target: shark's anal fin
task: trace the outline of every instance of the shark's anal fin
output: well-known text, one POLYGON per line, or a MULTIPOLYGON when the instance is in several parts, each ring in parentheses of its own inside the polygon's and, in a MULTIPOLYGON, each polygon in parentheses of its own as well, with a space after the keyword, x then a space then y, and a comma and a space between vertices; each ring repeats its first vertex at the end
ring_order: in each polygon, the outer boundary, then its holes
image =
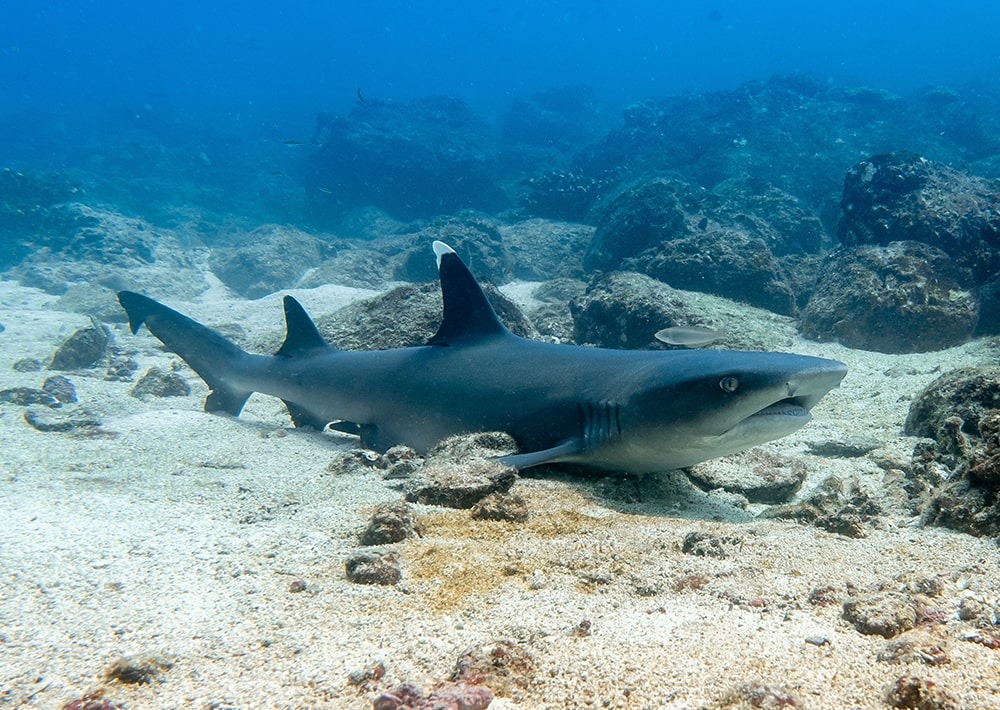
POLYGON ((444 346, 470 341, 492 335, 509 334, 508 330, 500 321, 475 278, 464 263, 450 247, 442 242, 436 240, 433 245, 437 257, 443 301, 443 319, 437 332, 426 344, 444 346))
POLYGON ((223 412, 238 416, 252 392, 233 387, 231 373, 239 369, 247 354, 219 333, 146 296, 128 291, 123 291, 118 294, 119 301, 128 314, 130 330, 135 334, 143 324, 170 350, 182 358, 206 383, 212 391, 205 402, 205 410, 211 412, 223 412))
POLYGON ((502 463, 515 467, 520 470, 539 465, 567 460, 567 458, 579 453, 581 449, 580 443, 576 440, 571 439, 551 448, 538 451, 504 456, 499 459, 502 463))
POLYGON ((325 341, 312 320, 298 301, 292 297, 286 295, 283 300, 283 304, 286 324, 286 339, 275 355, 281 357, 290 357, 307 351, 319 349, 333 349, 330 345, 325 341))

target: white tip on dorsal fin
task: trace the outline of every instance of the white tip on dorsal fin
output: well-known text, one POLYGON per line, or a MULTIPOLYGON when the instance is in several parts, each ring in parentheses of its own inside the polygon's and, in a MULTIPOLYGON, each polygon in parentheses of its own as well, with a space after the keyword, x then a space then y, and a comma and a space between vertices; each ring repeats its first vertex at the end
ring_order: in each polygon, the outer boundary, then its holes
POLYGON ((442 257, 446 254, 451 253, 455 253, 451 247, 443 242, 435 240, 432 244, 433 250, 436 256, 438 269, 440 269, 442 257))

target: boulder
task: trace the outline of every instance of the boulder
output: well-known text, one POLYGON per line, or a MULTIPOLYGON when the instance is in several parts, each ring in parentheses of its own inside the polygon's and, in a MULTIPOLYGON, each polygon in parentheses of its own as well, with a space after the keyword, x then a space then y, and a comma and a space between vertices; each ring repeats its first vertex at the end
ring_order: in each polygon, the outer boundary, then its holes
POLYGON ((849 169, 845 180, 838 237, 847 246, 878 244, 883 245, 904 240, 921 242, 936 247, 954 259, 957 265, 970 271, 977 286, 1000 274, 1000 184, 967 174, 907 151, 875 155, 849 169))
POLYGON ((864 246, 838 250, 825 261, 818 284, 801 317, 801 330, 806 337, 823 341, 836 340, 849 347, 888 353, 928 352, 961 344, 971 337, 978 318, 978 301, 969 287, 969 272, 960 268, 941 250, 923 243, 909 241, 891 243, 885 246, 864 246))
POLYGON ((372 205, 399 219, 408 220, 449 213, 466 207, 492 211, 505 207, 505 198, 496 181, 495 146, 486 125, 468 106, 458 99, 443 97, 426 97, 405 104, 376 100, 361 100, 348 115, 319 114, 314 142, 317 146, 307 169, 306 190, 314 218, 320 222, 335 224, 352 210, 372 205))

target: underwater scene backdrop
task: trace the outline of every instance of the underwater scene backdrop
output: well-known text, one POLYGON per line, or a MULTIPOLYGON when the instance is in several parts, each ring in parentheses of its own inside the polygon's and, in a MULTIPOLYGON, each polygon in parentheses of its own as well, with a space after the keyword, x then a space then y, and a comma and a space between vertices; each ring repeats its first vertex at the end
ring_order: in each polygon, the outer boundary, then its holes
POLYGON ((0 517, 0 706, 97 709, 154 707, 523 708, 602 707, 1000 708, 1000 82, 1000 5, 984 2, 479 2, 57 2, 43 0, 0 7, 0 517), (435 240, 448 244, 469 267, 507 328, 534 341, 625 350, 785 351, 846 362, 845 380, 812 408, 812 422, 780 440, 681 470, 641 474, 558 464, 516 471, 497 462, 519 445, 502 433, 475 432, 424 452, 397 446, 366 450, 349 424, 318 432, 278 399, 254 394, 238 419, 204 412, 207 384, 121 308, 119 291, 143 292, 212 327, 250 353, 283 353, 282 296, 303 303, 326 342, 348 351, 420 346, 437 333, 442 313, 435 240))

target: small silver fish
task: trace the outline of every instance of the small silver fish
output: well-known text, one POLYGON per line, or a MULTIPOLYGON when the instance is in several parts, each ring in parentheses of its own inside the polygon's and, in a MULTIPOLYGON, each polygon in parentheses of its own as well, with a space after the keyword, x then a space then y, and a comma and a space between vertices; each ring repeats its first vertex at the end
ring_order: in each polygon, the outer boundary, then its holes
POLYGON ((712 329, 700 326, 673 326, 661 330, 655 333, 655 338, 670 345, 689 347, 701 347, 714 342, 725 336, 724 331, 712 329))

